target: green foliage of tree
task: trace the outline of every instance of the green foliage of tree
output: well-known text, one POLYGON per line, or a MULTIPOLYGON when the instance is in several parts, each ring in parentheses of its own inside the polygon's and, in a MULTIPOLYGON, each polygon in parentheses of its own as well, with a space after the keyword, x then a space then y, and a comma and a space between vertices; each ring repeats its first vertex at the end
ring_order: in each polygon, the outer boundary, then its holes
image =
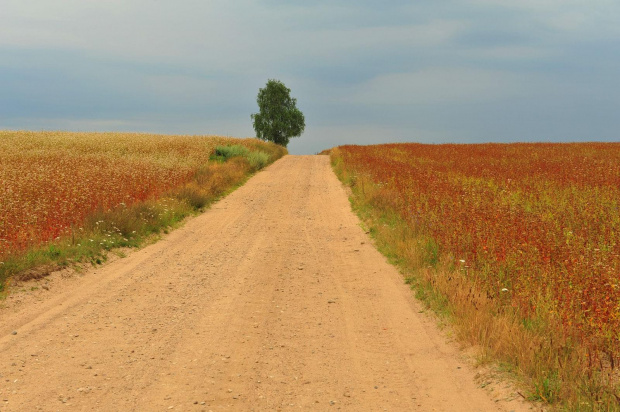
POLYGON ((259 139, 270 141, 285 147, 287 146, 291 137, 296 137, 301 135, 305 128, 305 119, 303 114, 296 106, 296 99, 290 96, 290 89, 285 86, 281 81, 273 79, 269 79, 265 87, 260 89, 257 97, 257 101, 259 108, 259 112, 251 115, 254 128, 259 139))

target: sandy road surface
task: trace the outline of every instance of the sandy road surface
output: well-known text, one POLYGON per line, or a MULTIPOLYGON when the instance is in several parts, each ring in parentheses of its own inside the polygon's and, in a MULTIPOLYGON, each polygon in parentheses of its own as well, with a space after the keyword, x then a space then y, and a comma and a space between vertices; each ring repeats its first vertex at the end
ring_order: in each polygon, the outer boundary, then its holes
POLYGON ((58 274, 43 282, 50 288, 11 295, 0 312, 0 411, 169 411, 266 411, 285 410, 410 411, 488 411, 525 409, 520 403, 496 402, 474 383, 473 371, 459 359, 458 353, 424 316, 399 275, 372 246, 349 207, 346 194, 331 171, 327 156, 287 156, 257 175, 244 186, 161 241, 81 276, 66 278, 58 274))

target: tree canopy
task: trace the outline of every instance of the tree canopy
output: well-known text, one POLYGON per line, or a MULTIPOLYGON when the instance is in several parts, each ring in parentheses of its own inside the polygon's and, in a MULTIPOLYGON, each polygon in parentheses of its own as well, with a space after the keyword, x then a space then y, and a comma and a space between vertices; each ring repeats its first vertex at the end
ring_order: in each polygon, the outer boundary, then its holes
POLYGON ((265 87, 260 89, 257 97, 257 101, 259 108, 259 113, 255 113, 251 115, 254 128, 259 139, 270 141, 285 147, 287 146, 291 137, 296 137, 301 135, 305 128, 305 119, 303 114, 296 106, 296 99, 290 96, 290 89, 285 86, 281 81, 273 79, 269 79, 265 87))

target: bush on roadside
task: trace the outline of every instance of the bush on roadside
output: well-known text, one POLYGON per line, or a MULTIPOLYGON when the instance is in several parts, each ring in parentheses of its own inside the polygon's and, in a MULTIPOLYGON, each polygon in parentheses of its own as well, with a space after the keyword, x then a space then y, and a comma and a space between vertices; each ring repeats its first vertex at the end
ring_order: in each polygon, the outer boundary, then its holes
POLYGON ((215 155, 216 159, 225 161, 231 158, 236 157, 242 157, 247 155, 249 151, 247 148, 239 145, 232 145, 230 146, 217 146, 215 149, 215 155))
POLYGON ((269 156, 267 153, 258 151, 248 153, 247 158, 250 165, 253 170, 259 170, 263 168, 269 164, 269 156))

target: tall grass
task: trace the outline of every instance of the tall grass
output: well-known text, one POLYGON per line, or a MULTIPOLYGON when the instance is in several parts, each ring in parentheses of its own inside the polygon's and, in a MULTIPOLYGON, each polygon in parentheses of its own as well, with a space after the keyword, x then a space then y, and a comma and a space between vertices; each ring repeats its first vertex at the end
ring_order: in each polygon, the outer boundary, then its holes
POLYGON ((215 150, 214 159, 220 161, 225 161, 232 158, 238 157, 242 157, 246 158, 250 165, 252 170, 255 171, 262 169, 270 163, 270 154, 261 150, 250 150, 246 147, 235 145, 230 146, 218 146, 215 150))
POLYGON ((219 158, 224 161, 231 158, 236 157, 241 157, 245 156, 249 153, 249 149, 245 147, 238 145, 232 145, 230 146, 217 146, 215 149, 215 154, 216 158, 219 158))

